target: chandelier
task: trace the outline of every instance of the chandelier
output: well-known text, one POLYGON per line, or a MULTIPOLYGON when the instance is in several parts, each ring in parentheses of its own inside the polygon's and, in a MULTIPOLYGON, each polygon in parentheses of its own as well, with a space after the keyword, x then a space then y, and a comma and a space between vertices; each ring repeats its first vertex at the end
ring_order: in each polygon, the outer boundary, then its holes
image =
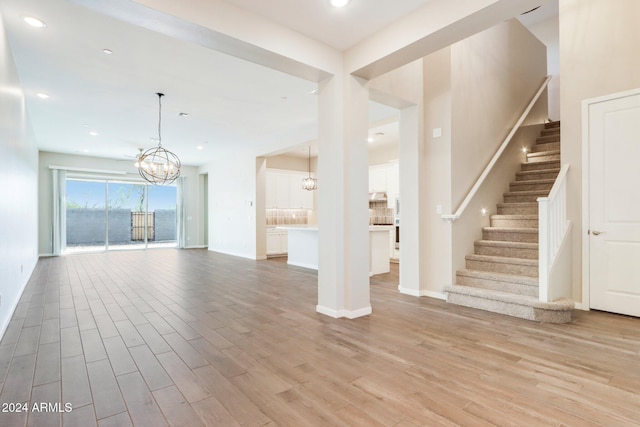
POLYGON ((159 101, 158 141, 157 146, 140 153, 135 164, 141 177, 153 185, 160 185, 169 184, 175 181, 180 175, 181 162, 179 158, 172 152, 162 147, 161 132, 162 105, 161 100, 164 93, 156 93, 159 101))
POLYGON ((308 167, 308 172, 309 174, 307 178, 303 178, 302 181, 302 188, 309 191, 316 190, 317 188, 317 179, 311 177, 310 170, 310 147, 309 145, 308 167))

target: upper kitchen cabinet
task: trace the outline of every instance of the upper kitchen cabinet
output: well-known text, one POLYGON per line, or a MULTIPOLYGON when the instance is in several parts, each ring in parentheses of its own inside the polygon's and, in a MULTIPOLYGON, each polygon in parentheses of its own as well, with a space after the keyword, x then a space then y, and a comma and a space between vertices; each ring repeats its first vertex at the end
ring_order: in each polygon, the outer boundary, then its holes
POLYGON ((378 165, 376 166, 371 166, 369 169, 369 192, 385 192, 387 188, 387 174, 386 165, 378 165))
POLYGON ((302 189, 302 179, 306 177, 307 173, 294 171, 276 170, 267 170, 266 177, 266 207, 269 209, 313 209, 313 192, 302 189))
POLYGON ((399 169, 398 160, 383 164, 369 167, 369 192, 384 192, 387 194, 388 208, 394 208, 395 204, 395 199, 399 194, 399 169))
POLYGON ((313 192, 306 190, 302 188, 302 180, 308 176, 307 174, 296 174, 290 176, 290 207, 293 208, 307 209, 309 210, 313 209, 313 192))

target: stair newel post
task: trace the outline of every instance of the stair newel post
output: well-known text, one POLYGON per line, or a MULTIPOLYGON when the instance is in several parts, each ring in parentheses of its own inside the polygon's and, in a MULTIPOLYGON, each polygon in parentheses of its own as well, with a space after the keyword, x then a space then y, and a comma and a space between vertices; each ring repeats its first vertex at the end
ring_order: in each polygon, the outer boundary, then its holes
POLYGON ((555 239, 549 231, 550 225, 549 198, 547 197, 537 199, 538 205, 538 216, 539 226, 538 233, 539 255, 539 277, 539 301, 548 301, 548 279, 549 263, 550 239, 555 239))

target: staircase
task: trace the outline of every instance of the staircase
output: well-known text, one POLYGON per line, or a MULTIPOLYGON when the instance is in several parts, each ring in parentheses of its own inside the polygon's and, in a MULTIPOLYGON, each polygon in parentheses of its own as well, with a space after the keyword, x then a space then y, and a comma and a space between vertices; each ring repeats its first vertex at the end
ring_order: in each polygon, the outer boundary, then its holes
POLYGON ((483 228, 482 240, 476 241, 474 253, 466 257, 466 269, 456 272, 456 285, 446 287, 447 302, 536 321, 554 323, 565 323, 570 321, 573 302, 566 301, 550 302, 539 301, 538 295, 538 197, 544 197, 548 195, 560 170, 560 122, 547 123, 531 152, 527 154, 527 162, 522 164, 521 171, 516 174, 516 180, 510 184, 510 191, 504 194, 504 202, 497 205, 497 215, 491 215, 490 226, 483 228))

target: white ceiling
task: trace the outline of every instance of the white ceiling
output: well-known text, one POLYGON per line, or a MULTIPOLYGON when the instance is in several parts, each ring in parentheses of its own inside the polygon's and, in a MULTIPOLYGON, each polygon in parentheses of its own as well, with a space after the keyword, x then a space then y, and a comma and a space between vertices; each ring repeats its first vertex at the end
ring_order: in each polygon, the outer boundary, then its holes
POLYGON ((262 16, 281 25, 313 38, 341 51, 345 50, 387 26, 392 22, 408 14, 432 0, 351 0, 348 6, 341 8, 332 7, 329 0, 271 0, 267 1, 245 0, 224 0, 262 16))
MULTIPOLYGON (((286 141, 292 146, 307 145, 316 138, 317 97, 312 94, 316 84, 196 45, 191 44, 105 16, 64 0, 2 0, 0 4, 8 36, 26 98, 26 105, 40 150, 120 159, 137 154, 137 148, 147 148, 156 144, 158 111, 156 92, 164 92, 162 132, 163 146, 179 155, 184 164, 199 165, 206 163, 219 151, 238 147, 255 148, 274 141, 286 141), (24 16, 37 16, 48 24, 43 30, 29 27, 22 20, 24 16), (35 96, 40 91, 50 96, 46 101, 35 96), (113 50, 111 56, 102 52, 106 48, 113 50), (180 112, 188 113, 189 117, 179 117, 180 112)), ((328 7, 328 0, 269 0, 226 0, 231 3, 261 15, 339 49, 350 46, 431 0, 354 0, 345 10, 328 7)), ((372 123, 379 124, 397 115, 394 109, 371 103, 370 114, 372 123)))

